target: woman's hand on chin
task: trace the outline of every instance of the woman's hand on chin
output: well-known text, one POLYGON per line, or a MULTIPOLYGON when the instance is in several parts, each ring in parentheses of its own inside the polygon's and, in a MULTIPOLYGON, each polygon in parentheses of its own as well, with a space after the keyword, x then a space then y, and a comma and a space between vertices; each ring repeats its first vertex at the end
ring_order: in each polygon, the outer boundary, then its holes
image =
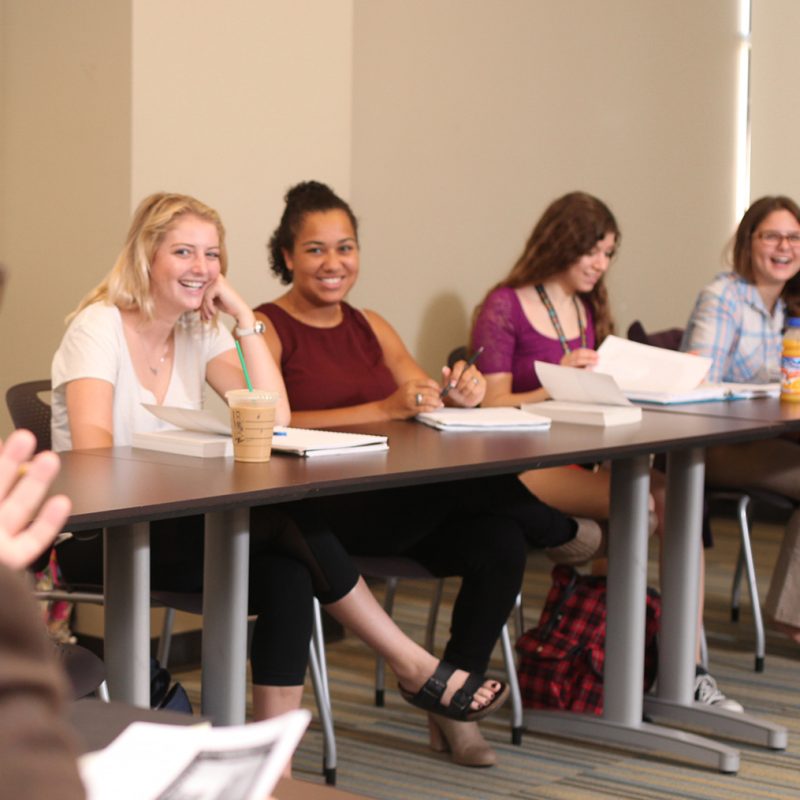
POLYGON ((236 320, 238 327, 252 327, 255 318, 253 312, 224 276, 220 274, 207 288, 199 310, 202 318, 207 321, 213 318, 216 312, 221 312, 231 316, 236 320))

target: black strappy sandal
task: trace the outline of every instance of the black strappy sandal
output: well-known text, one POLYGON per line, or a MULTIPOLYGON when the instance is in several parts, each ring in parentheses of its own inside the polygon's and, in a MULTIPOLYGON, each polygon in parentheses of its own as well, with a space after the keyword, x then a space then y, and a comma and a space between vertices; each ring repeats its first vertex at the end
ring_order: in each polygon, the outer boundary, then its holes
POLYGON ((456 670, 454 666, 444 661, 440 661, 434 673, 415 695, 399 685, 399 691, 405 700, 416 707, 458 721, 474 721, 482 718, 499 709, 508 697, 509 688, 506 683, 498 681, 500 687, 491 702, 478 709, 470 708, 475 692, 484 684, 485 677, 476 673, 470 673, 462 686, 455 692, 448 705, 441 704, 441 698, 447 686, 447 681, 456 670))

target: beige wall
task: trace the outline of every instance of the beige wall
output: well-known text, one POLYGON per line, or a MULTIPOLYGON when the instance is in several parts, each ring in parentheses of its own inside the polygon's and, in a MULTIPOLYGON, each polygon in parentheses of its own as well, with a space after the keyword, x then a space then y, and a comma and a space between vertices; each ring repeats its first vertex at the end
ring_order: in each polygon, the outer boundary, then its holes
MULTIPOLYGON (((0 95, 2 146, 0 153, 0 258, 14 271, 0 319, 2 388, 20 381, 49 375, 50 360, 63 332, 63 318, 110 267, 121 246, 133 207, 145 194, 162 189, 192 193, 219 209, 228 228, 232 279, 253 304, 275 296, 280 288, 268 275, 265 244, 280 215, 283 194, 292 182, 314 175, 350 192, 352 61, 352 0, 230 0, 137 0, 133 3, 101 0, 0 0, 0 95)), ((2 402, 0 436, 11 427, 2 402)))
POLYGON ((735 2, 724 0, 698 3, 694 0, 564 0, 557 2, 458 0, 356 0, 353 155, 353 201, 363 225, 362 275, 356 296, 363 304, 384 311, 430 371, 437 368, 449 348, 465 340, 470 312, 488 288, 506 274, 545 204, 564 192, 579 188, 599 195, 614 209, 623 232, 623 246, 610 278, 614 310, 623 327, 637 316, 653 327, 683 325, 699 286, 719 267, 721 246, 733 221, 735 2))
MULTIPOLYGON (((11 272, 0 316, 0 390, 20 381, 48 376, 51 357, 62 335, 64 317, 114 257, 129 210, 130 178, 130 76, 129 5, 124 2, 105 3, 100 0, 71 0, 67 4, 50 0, 0 0, 0 82, 3 112, 0 133, 0 256, 11 272)), ((0 403, 0 435, 9 428, 4 401, 0 403)))
MULTIPOLYGON (((614 208, 623 229, 623 247, 610 277, 615 311, 623 327, 638 315, 653 327, 683 323, 696 291, 720 267, 722 245, 733 228, 733 133, 737 0, 561 0, 295 0, 233 0, 223 6, 215 0, 69 0, 0 0, 0 257, 13 271, 0 320, 2 385, 47 374, 64 316, 110 265, 120 245, 133 206, 146 192, 166 188, 192 192, 220 209, 229 229, 233 279, 254 304, 281 291, 266 273, 265 241, 277 220, 285 187, 301 178, 320 177, 351 198, 363 224, 363 274, 353 300, 384 312, 431 371, 466 334, 469 314, 486 289, 505 273, 547 201, 575 187, 599 194, 614 208)), ((797 167, 791 157, 797 112, 788 80, 800 8, 794 0, 754 0, 753 193, 795 191, 797 167)), ((0 435, 9 427, 2 407, 0 435)))
POLYGON ((797 72, 798 49, 796 32, 800 29, 800 4, 795 0, 753 0, 753 45, 751 99, 752 171, 751 198, 757 198, 764 195, 787 194, 800 202, 800 161, 797 157, 798 133, 800 129, 800 103, 795 83, 797 72))
POLYGON ((281 214, 283 194, 292 183, 313 175, 350 191, 351 88, 352 82, 352 0, 236 0, 224 3, 214 0, 135 0, 133 18, 133 125, 131 199, 134 203, 152 191, 166 189, 194 194, 219 210, 228 230, 232 280, 253 304, 272 298, 279 290, 267 268, 266 243, 281 214))

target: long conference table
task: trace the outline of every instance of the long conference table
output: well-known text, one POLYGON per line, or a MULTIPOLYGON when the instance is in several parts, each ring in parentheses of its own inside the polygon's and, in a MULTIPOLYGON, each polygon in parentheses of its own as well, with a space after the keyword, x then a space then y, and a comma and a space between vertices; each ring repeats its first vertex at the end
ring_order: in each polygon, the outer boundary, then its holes
POLYGON ((740 760, 736 748, 694 734, 643 722, 643 676, 650 453, 668 452, 667 508, 662 577, 662 603, 658 695, 648 702, 648 712, 777 750, 786 748, 786 729, 748 715, 702 708, 692 701, 705 446, 776 436, 784 430, 776 418, 738 419, 708 414, 645 412, 640 424, 602 428, 554 423, 550 431, 443 433, 409 421, 357 426, 353 431, 389 434, 389 451, 308 459, 277 455, 264 465, 236 463, 230 459, 198 459, 130 448, 112 448, 66 452, 54 491, 68 493, 74 504, 67 531, 104 527, 105 575, 105 657, 111 696, 145 707, 149 701, 149 521, 203 513, 206 519, 203 608, 202 713, 221 725, 244 722, 245 702, 249 508, 319 496, 518 472, 529 469, 602 460, 612 461, 612 476, 604 714, 600 717, 553 711, 527 711, 524 720, 528 730, 658 751, 736 773, 740 760))

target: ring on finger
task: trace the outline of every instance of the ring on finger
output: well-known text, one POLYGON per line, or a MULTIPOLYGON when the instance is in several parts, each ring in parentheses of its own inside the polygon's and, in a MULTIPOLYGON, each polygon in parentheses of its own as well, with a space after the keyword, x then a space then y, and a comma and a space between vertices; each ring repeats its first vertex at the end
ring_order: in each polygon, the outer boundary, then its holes
POLYGON ((423 401, 423 397, 421 393, 420 392, 416 393, 416 394, 414 399, 417 406, 421 406, 423 401))

